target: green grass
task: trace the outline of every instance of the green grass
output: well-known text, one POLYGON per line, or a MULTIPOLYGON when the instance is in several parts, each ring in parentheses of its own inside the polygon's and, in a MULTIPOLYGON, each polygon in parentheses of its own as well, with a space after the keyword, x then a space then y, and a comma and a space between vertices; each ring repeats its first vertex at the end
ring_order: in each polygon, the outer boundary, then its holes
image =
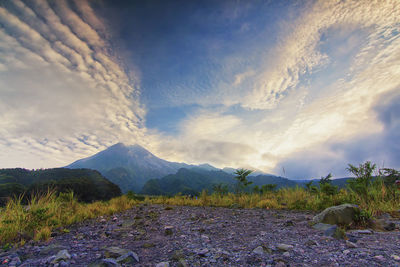
POLYGON ((231 208, 251 208, 304 210, 319 211, 331 206, 347 203, 357 204, 365 212, 373 216, 385 212, 393 213, 400 210, 400 190, 387 189, 383 183, 376 183, 368 189, 368 198, 362 197, 353 192, 343 189, 336 194, 329 195, 320 191, 312 192, 300 187, 294 188, 286 188, 262 194, 245 194, 237 195, 230 193, 222 195, 218 194, 209 195, 204 190, 199 197, 195 198, 179 195, 173 197, 159 196, 148 196, 141 198, 124 195, 107 201, 88 204, 78 202, 72 193, 62 193, 58 195, 53 191, 49 191, 45 194, 32 197, 28 205, 23 205, 21 201, 22 197, 11 199, 6 206, 0 209, 0 244, 6 248, 10 243, 16 245, 22 245, 29 240, 48 240, 55 229, 62 229, 74 223, 101 216, 114 214, 131 208, 139 203, 173 205, 226 207, 231 208))
POLYGON ((23 244, 28 240, 32 239, 37 240, 48 240, 51 234, 54 229, 64 227, 74 223, 104 215, 109 215, 129 209, 139 202, 124 196, 119 197, 103 202, 96 202, 88 204, 78 202, 72 193, 62 193, 58 195, 53 191, 49 191, 41 195, 33 196, 27 205, 23 205, 21 202, 22 197, 9 200, 5 207, 0 208, 0 244, 3 246, 9 243, 18 244, 23 244))

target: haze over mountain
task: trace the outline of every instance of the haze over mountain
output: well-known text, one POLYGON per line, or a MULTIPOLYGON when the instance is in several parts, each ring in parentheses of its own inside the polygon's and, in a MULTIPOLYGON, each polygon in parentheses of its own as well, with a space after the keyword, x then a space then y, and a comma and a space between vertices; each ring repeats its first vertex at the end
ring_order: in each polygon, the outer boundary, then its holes
MULTIPOLYGON (((127 146, 122 143, 118 143, 90 157, 76 161, 65 167, 74 169, 81 168, 87 168, 96 170, 100 172, 108 179, 119 186, 124 193, 130 190, 147 194, 159 194, 194 193, 206 189, 211 192, 214 185, 222 183, 230 186, 231 190, 235 181, 234 168, 229 168, 219 169, 209 164, 191 165, 183 163, 170 162, 159 158, 139 145, 133 145, 127 146)), ((253 182, 253 186, 257 185, 260 186, 267 184, 276 184, 277 188, 286 187, 293 187, 297 185, 304 185, 303 181, 296 182, 283 177, 257 172, 250 174, 249 180, 253 182)))
POLYGON ((154 178, 160 178, 166 175, 175 173, 181 168, 191 167, 190 165, 183 163, 170 162, 157 157, 139 145, 133 145, 127 146, 122 143, 118 143, 90 157, 78 160, 65 167, 74 169, 81 168, 87 168, 96 170, 100 172, 112 182, 118 184, 123 192, 130 190, 139 191, 147 180, 154 178))

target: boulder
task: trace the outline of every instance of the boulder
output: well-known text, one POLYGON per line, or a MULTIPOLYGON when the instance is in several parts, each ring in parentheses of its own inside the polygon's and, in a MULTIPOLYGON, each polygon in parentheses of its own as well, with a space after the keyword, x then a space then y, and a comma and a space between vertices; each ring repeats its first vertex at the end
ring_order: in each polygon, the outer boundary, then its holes
POLYGON ((349 225, 355 222, 356 221, 356 217, 360 210, 358 206, 353 204, 342 204, 342 205, 330 207, 326 209, 314 217, 313 220, 314 223, 319 223, 342 225, 349 225))

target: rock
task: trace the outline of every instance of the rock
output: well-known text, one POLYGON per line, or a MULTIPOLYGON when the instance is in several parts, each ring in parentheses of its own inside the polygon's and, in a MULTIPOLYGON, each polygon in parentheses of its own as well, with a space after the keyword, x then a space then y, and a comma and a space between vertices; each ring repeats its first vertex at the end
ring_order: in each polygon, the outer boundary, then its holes
POLYGON ((177 265, 179 267, 188 267, 188 265, 184 259, 180 259, 177 265))
POLYGON ((67 250, 65 249, 60 251, 55 256, 55 257, 52 261, 51 263, 55 264, 56 263, 60 262, 62 260, 67 260, 71 259, 71 257, 67 250))
POLYGON ((378 256, 374 256, 374 259, 381 261, 384 261, 385 260, 384 256, 380 255, 376 255, 378 256))
POLYGON ((287 226, 286 227, 290 226, 294 226, 294 222, 291 220, 286 220, 288 221, 284 222, 283 226, 287 226))
POLYGON ((67 249, 67 247, 57 244, 51 244, 46 247, 42 248, 39 253, 40 255, 44 255, 57 254, 59 251, 67 249))
POLYGON ((180 260, 185 258, 184 254, 182 250, 178 250, 174 251, 174 252, 171 257, 172 260, 176 261, 180 261, 180 260))
POLYGON ((117 258, 116 261, 121 264, 132 264, 138 262, 139 262, 139 258, 137 254, 131 251, 129 251, 129 252, 117 258))
POLYGON ((321 223, 317 223, 313 225, 312 228, 317 229, 315 230, 325 231, 331 228, 336 226, 336 225, 321 223))
POLYGON ((266 251, 263 246, 259 246, 253 250, 252 252, 253 254, 262 255, 260 256, 265 255, 266 251))
POLYGON ((337 225, 332 225, 331 227, 327 228, 324 232, 324 236, 334 236, 338 228, 337 225))
POLYGON ((323 211, 314 217, 313 220, 314 223, 320 223, 345 225, 349 225, 355 222, 356 220, 356 216, 360 211, 359 207, 357 205, 351 204, 343 204, 338 206, 334 206, 327 208, 323 211))
POLYGON ((393 259, 397 261, 400 261, 400 256, 392 254, 391 257, 393 259))
POLYGON ((360 229, 362 230, 357 230, 351 231, 351 233, 362 234, 369 235, 374 233, 370 230, 366 229, 360 229))
POLYGON ((350 253, 350 250, 347 250, 347 249, 343 251, 344 252, 342 253, 346 255, 350 253))
POLYGON ((156 263, 156 267, 169 267, 170 266, 169 262, 161 262, 157 264, 156 263))
POLYGON ((393 222, 389 221, 385 219, 376 219, 370 221, 370 225, 372 229, 382 231, 394 231, 396 228, 396 224, 393 222))
POLYGON ((282 261, 278 261, 275 265, 275 267, 286 267, 286 264, 282 261))
POLYGON ((347 240, 346 242, 346 246, 349 248, 357 248, 357 245, 356 244, 352 242, 347 240))
POLYGON ((166 226, 165 225, 164 230, 165 235, 172 235, 173 233, 173 226, 166 226))
POLYGON ((283 253, 283 256, 288 257, 290 257, 290 253, 287 251, 283 253))
POLYGON ((207 248, 202 248, 204 249, 199 249, 195 251, 197 255, 198 254, 200 256, 205 257, 206 255, 209 251, 207 248))
POLYGON ((307 240, 305 243, 305 245, 310 246, 318 246, 318 243, 314 240, 307 240))
POLYGON ((115 259, 107 258, 106 259, 98 260, 89 264, 88 267, 118 267, 120 266, 116 261, 115 259))
POLYGON ((115 259, 126 254, 130 252, 129 250, 120 248, 118 247, 109 247, 105 249, 105 257, 108 258, 115 258, 115 259))
POLYGON ((276 248, 282 251, 288 251, 294 248, 293 247, 292 245, 289 245, 281 243, 282 244, 279 244, 275 247, 278 247, 276 248))

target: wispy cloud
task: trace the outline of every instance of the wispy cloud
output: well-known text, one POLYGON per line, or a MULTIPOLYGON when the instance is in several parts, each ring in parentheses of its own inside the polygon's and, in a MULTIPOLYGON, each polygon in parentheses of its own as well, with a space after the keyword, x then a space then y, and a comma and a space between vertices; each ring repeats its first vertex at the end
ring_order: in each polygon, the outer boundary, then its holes
MULTIPOLYGON (((388 130, 384 125, 376 110, 382 96, 391 93, 391 97, 399 96, 400 80, 400 5, 398 1, 317 1, 288 26, 275 48, 270 49, 262 72, 251 75, 253 87, 239 103, 234 101, 230 104, 240 104, 244 109, 236 109, 209 110, 207 114, 193 117, 183 123, 181 140, 185 140, 185 148, 204 139, 228 142, 235 144, 244 144, 249 148, 240 153, 225 154, 225 161, 258 167, 268 171, 277 171, 290 161, 293 166, 300 165, 302 160, 319 165, 318 170, 327 170, 335 162, 342 167, 343 172, 351 157, 343 156, 350 151, 334 148, 341 144, 354 144, 363 145, 358 140, 366 140, 378 143, 381 137, 386 135, 388 130), (342 34, 336 39, 351 38, 356 31, 363 32, 357 39, 353 39, 342 45, 335 40, 335 34, 342 34), (322 50, 323 45, 330 48, 332 53, 322 50), (210 136, 205 136, 206 129, 210 129, 210 136), (345 61, 339 57, 346 57, 345 61)), ((381 161, 382 154, 363 153, 358 159, 362 160, 369 159, 381 161)), ((244 71, 242 76, 233 76, 232 85, 240 84, 246 76, 244 71)), ((193 158, 187 150, 178 159, 193 158)), ((213 157, 211 151, 208 156, 200 153, 204 162, 213 157)), ((300 177, 292 172, 293 177, 300 177)))
POLYGON ((139 81, 131 79, 124 71, 123 64, 112 51, 110 42, 107 38, 111 35, 104 23, 95 14, 88 1, 57 1, 51 2, 38 0, 25 2, 18 0, 2 2, 0 6, 0 21, 2 26, 0 30, 0 67, 0 151, 12 151, 13 159, 2 152, 0 163, 2 167, 15 166, 15 162, 25 167, 44 167, 62 165, 77 158, 88 155, 119 141, 143 143, 145 109, 139 102, 139 81))

